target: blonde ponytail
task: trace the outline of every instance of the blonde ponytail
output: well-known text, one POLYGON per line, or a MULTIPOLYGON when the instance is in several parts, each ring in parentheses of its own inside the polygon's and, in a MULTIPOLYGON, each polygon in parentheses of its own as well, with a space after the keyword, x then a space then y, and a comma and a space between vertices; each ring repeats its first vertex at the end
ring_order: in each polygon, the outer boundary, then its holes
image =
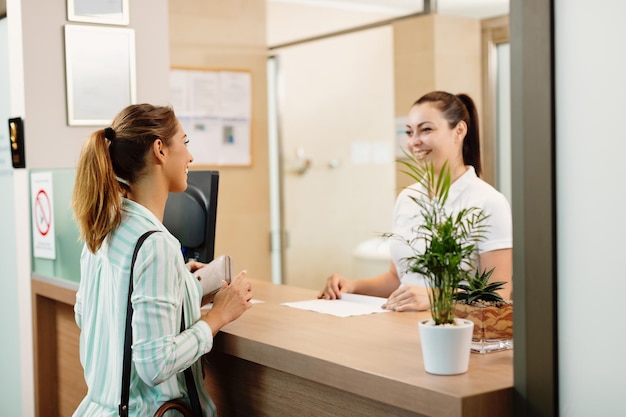
POLYGON ((168 145, 178 128, 179 123, 172 108, 145 104, 129 105, 115 117, 110 127, 94 132, 83 147, 77 168, 75 186, 72 198, 72 207, 80 232, 80 237, 86 244, 89 250, 94 253, 100 248, 107 235, 118 227, 122 220, 122 197, 127 197, 133 185, 143 174, 146 164, 146 155, 156 139, 160 138, 168 145))
POLYGON ((77 168, 75 184, 72 199, 72 206, 75 218, 78 224, 80 233, 80 239, 85 242, 89 250, 94 253, 100 248, 106 236, 121 223, 121 195, 124 191, 116 178, 109 153, 109 142, 106 138, 104 129, 94 132, 83 147, 77 168))

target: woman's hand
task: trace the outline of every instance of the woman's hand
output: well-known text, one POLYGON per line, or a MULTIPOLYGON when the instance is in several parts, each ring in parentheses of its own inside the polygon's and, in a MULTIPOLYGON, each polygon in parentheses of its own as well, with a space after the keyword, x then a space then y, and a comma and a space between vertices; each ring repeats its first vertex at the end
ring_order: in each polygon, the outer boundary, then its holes
POLYGON ((194 272, 206 265, 206 264, 196 261, 189 261, 186 265, 187 269, 191 272, 193 273, 194 272))
POLYGON ((224 281, 221 288, 215 296, 212 308, 204 313, 201 318, 208 323, 212 330, 214 335, 225 325, 237 319, 248 309, 252 306, 251 302, 252 296, 252 287, 250 282, 247 278, 247 271, 242 271, 237 276, 232 279, 230 285, 224 281))
POLYGON ((411 285, 404 285, 406 286, 401 286, 392 293, 382 308, 395 311, 421 311, 426 310, 430 307, 430 303, 426 287, 411 285))
POLYGON ((318 295, 318 299, 327 299, 329 300, 340 299, 342 293, 349 293, 353 292, 354 288, 354 283, 346 278, 338 274, 332 274, 327 280, 326 286, 318 295))

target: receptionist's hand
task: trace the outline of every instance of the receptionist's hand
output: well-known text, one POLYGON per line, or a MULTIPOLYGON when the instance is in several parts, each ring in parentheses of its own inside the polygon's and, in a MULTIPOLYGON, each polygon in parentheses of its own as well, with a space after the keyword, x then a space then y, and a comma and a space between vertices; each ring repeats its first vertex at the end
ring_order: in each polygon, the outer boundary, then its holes
POLYGON ((411 285, 400 286, 400 287, 391 293, 387 301, 382 307, 386 309, 396 311, 421 311, 426 310, 430 307, 430 303, 426 287, 411 285))
POLYGON ((349 293, 353 292, 354 288, 354 283, 348 279, 338 274, 332 274, 327 280, 326 286, 318 295, 318 299, 330 299, 328 300, 340 299, 342 293, 349 293))

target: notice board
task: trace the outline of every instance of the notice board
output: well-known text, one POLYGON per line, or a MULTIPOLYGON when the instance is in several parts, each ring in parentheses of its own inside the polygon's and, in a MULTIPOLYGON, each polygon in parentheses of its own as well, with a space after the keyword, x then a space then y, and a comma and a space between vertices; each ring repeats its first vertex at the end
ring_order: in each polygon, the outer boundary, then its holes
POLYGON ((170 76, 171 104, 189 139, 189 148, 194 158, 194 166, 251 166, 251 131, 252 83, 250 71, 188 68, 171 68, 170 76))

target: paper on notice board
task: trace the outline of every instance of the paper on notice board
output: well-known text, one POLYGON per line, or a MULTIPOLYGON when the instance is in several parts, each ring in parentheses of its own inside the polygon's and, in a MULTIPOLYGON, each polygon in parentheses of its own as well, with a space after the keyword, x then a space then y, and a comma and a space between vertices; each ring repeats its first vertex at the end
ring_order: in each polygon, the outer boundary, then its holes
POLYGON ((375 313, 381 313, 390 312, 380 307, 386 302, 386 298, 352 294, 342 294, 342 298, 338 300, 329 300, 319 299, 294 302, 288 302, 281 304, 283 305, 295 308, 319 312, 319 313, 328 314, 340 317, 345 317, 363 315, 375 313))
POLYGON ((251 165, 251 110, 252 106, 251 87, 251 73, 243 71, 223 71, 174 69, 170 73, 170 81, 171 103, 189 139, 189 149, 194 158, 194 165, 251 165))

